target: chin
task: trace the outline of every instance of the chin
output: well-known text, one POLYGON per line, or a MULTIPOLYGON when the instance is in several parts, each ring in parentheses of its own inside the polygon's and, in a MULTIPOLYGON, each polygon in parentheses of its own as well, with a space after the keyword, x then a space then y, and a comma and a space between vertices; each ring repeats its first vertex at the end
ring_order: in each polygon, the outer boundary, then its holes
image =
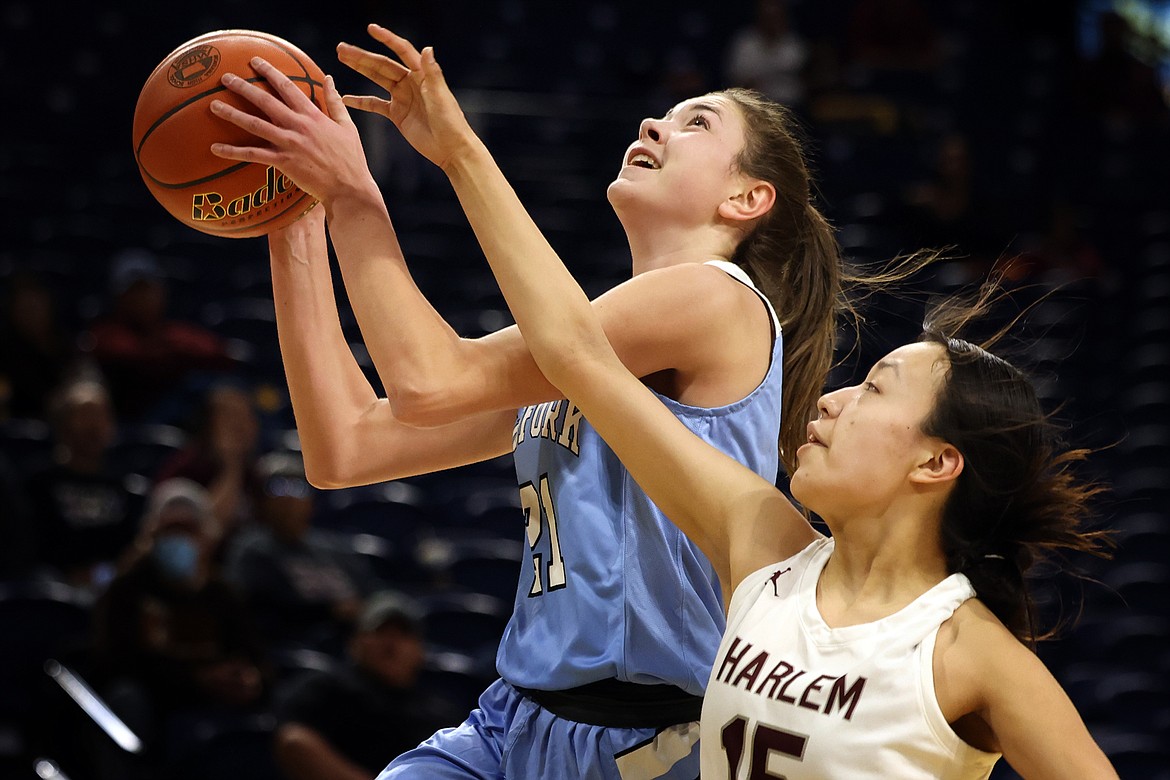
POLYGON ((617 209, 620 202, 627 201, 629 197, 624 191, 630 183, 619 174, 607 187, 606 194, 607 200, 617 209))
POLYGON ((630 229, 639 226, 661 224, 663 211, 660 204, 656 206, 653 200, 647 196, 647 190, 640 183, 619 177, 607 187, 607 199, 619 220, 628 233, 630 229))
POLYGON ((809 504, 817 504, 817 492, 814 485, 810 485, 807 475, 803 475, 798 465, 797 469, 793 474, 789 481, 789 490, 792 496, 801 506, 810 511, 817 512, 816 508, 809 504))

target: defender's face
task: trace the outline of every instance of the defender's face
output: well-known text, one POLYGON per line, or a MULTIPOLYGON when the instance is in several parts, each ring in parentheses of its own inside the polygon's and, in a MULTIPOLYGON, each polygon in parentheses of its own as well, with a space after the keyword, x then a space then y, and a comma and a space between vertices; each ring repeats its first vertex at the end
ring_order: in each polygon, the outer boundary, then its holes
POLYGON ((876 364, 861 384, 823 395, 818 404, 820 416, 808 425, 809 441, 797 450, 798 467, 791 479, 792 494, 807 507, 823 517, 878 513, 903 491, 914 490, 907 477, 925 459, 938 441, 922 432, 922 426, 932 410, 948 366, 944 351, 936 344, 918 343, 899 347, 876 364))

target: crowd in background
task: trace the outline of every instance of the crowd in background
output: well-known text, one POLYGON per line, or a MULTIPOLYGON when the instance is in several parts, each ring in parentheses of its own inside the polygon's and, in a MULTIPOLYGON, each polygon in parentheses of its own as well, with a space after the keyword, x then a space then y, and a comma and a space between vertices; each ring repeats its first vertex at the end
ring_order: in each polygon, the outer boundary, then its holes
MULTIPOLYGON (((679 98, 730 85, 752 86, 795 108, 810 139, 825 205, 852 263, 874 262, 920 246, 951 247, 954 258, 921 282, 923 292, 951 290, 994 271, 1003 273, 1028 301, 1047 293, 1028 320, 1036 338, 1026 360, 1079 444, 1102 449, 1092 463, 1114 490, 1101 519, 1123 542, 1104 584, 1086 586, 1084 628, 1042 652, 1119 768, 1170 764, 1164 738, 1170 731, 1170 625, 1158 590, 1169 584, 1170 386, 1170 108, 1156 61, 1139 55, 1160 45, 1120 13, 1093 15, 1095 49, 1084 47, 1081 15, 1008 2, 897 0, 767 0, 714 10, 703 3, 586 4, 567 12, 511 0, 436 9, 352 4, 321 20, 320 9, 235 3, 182 20, 149 8, 85 9, 64 35, 60 72, 43 75, 14 109, 0 156, 0 193, 9 230, 0 258, 0 656, 19 684, 0 689, 0 761, 27 776, 32 756, 47 754, 74 778, 212 776, 217 738, 275 778, 371 776, 399 751, 467 708, 489 669, 519 564, 520 516, 508 467, 497 463, 366 489, 320 492, 306 482, 276 345, 264 240, 211 239, 170 221, 138 181, 128 141, 136 88, 161 56, 187 38, 220 27, 253 27, 285 36, 312 54, 350 92, 365 88, 335 64, 330 47, 339 39, 363 42, 364 21, 379 20, 437 47, 454 88, 537 221, 587 288, 604 289, 628 268, 603 190, 640 118, 629 111, 651 94, 665 110, 679 98), (46 620, 44 647, 83 676, 146 744, 143 756, 118 748, 91 723, 66 739, 60 725, 79 715, 26 660, 13 632, 36 633, 31 611, 3 610, 23 600, 73 605, 76 622, 46 620)), ((479 335, 511 321, 445 182, 383 125, 362 117, 363 136, 422 288, 464 335, 479 335)), ((913 334, 922 302, 888 299, 872 304, 865 347, 844 355, 838 378, 913 334)), ((21 2, 6 5, 0 65, 26 68, 50 22, 44 8, 21 2)), ((343 321, 361 360, 360 332, 343 321)))

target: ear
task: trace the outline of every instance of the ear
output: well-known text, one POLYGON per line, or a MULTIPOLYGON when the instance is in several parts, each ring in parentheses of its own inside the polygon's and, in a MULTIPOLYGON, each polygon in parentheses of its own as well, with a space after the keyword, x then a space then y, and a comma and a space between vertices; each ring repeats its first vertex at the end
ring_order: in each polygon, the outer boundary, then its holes
POLYGON ((722 218, 733 221, 750 221, 766 214, 774 205, 776 198, 776 189, 771 183, 759 180, 749 180, 744 182, 744 187, 724 200, 718 208, 718 213, 722 218))
POLYGON ((927 453, 927 457, 914 469, 910 476, 912 482, 925 485, 956 481, 964 467, 964 457, 953 445, 941 443, 932 451, 927 453))

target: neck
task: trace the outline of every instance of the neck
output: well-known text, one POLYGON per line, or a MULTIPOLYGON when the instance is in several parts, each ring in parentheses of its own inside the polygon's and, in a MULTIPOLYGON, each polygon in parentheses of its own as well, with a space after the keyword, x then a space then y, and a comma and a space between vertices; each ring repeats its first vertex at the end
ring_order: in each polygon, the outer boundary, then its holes
POLYGON ((687 263, 700 263, 712 260, 730 260, 737 245, 736 240, 729 230, 716 226, 706 225, 701 227, 627 231, 631 254, 633 274, 637 275, 655 269, 687 263))
POLYGON ((827 521, 835 542, 834 550, 822 573, 818 587, 818 603, 829 625, 846 625, 879 619, 897 611, 947 577, 948 573, 936 522, 929 522, 927 517, 917 513, 888 512, 874 517, 853 516, 846 524, 827 521))

